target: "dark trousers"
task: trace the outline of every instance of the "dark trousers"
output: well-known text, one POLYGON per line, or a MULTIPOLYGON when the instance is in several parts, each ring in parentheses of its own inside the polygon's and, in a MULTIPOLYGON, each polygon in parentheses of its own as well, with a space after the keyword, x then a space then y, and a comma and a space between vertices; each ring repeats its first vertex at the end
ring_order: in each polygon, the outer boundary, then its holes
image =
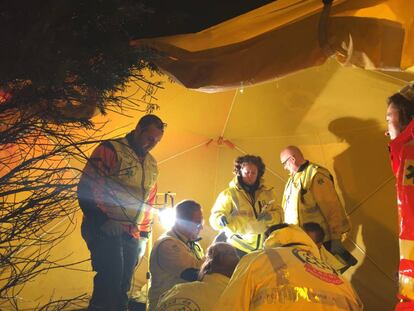
POLYGON ((91 228, 86 228, 84 223, 82 226, 82 234, 90 250, 92 267, 95 272, 93 293, 90 302, 88 310, 123 311, 128 309, 128 293, 135 268, 140 259, 144 254, 147 241, 147 238, 136 239, 127 234, 115 237, 111 237, 99 232, 94 232, 94 234, 89 234, 91 228))

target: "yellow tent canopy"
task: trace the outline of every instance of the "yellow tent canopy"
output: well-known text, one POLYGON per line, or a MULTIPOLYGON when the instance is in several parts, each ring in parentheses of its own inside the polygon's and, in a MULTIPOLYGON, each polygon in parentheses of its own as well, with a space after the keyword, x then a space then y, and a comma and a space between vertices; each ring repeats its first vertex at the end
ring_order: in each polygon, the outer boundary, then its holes
POLYGON ((322 64, 330 55, 335 55, 338 61, 345 65, 353 65, 367 69, 400 70, 414 65, 414 15, 414 2, 410 0, 334 0, 331 7, 324 7, 322 0, 279 0, 198 33, 143 40, 136 40, 130 43, 137 46, 147 45, 163 53, 155 62, 167 73, 188 88, 210 91, 216 91, 228 88, 256 84, 289 74, 305 68, 322 64))

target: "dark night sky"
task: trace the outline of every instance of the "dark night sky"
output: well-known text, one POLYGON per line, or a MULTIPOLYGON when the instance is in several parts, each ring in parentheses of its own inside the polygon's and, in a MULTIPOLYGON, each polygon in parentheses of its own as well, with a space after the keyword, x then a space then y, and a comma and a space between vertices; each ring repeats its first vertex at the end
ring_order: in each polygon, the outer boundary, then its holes
POLYGON ((145 37, 152 37, 195 32, 199 31, 264 5, 274 1, 270 0, 211 0, 207 1, 189 0, 180 0, 176 1, 166 0, 147 0, 149 6, 154 8, 154 15, 150 22, 145 27, 144 31, 145 37))

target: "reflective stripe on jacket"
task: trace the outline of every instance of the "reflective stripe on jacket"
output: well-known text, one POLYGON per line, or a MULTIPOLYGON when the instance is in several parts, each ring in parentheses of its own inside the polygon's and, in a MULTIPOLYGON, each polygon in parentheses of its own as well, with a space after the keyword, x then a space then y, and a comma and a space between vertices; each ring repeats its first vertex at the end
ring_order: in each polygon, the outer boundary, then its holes
POLYGON ((337 272, 320 258, 317 247, 300 227, 291 226, 273 232, 265 243, 265 250, 255 252, 242 257, 227 287, 220 298, 214 311, 267 311, 273 310, 350 311, 358 311, 363 309, 362 304, 352 288, 349 282, 336 273, 337 272))
POLYGON ((269 226, 283 222, 283 212, 280 207, 276 205, 276 196, 273 188, 264 185, 262 181, 257 191, 256 190, 254 200, 241 188, 237 181, 237 176, 230 183, 228 188, 220 193, 216 200, 211 212, 210 221, 211 226, 216 230, 224 230, 228 238, 228 243, 241 250, 248 253, 261 248, 263 243, 263 234, 269 226), (226 227, 220 226, 219 221, 222 216, 226 217, 229 223, 226 227), (263 215, 268 215, 262 220, 257 220, 263 215))
POLYGON ((324 229, 325 235, 325 241, 336 239, 340 239, 342 234, 350 231, 350 224, 348 218, 336 192, 332 177, 328 170, 315 164, 308 162, 304 169, 297 172, 289 178, 286 184, 282 201, 282 206, 285 212, 285 219, 289 222, 299 224, 301 227, 304 223, 311 222, 317 223, 324 229), (297 215, 297 222, 291 222, 287 213, 293 210, 297 215))

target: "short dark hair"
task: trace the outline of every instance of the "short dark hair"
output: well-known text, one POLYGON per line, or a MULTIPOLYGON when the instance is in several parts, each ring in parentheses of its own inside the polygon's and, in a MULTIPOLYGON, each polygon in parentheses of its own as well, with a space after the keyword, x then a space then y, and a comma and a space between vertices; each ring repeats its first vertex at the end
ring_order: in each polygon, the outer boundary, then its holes
POLYGON ((414 119, 414 100, 409 100, 402 95, 398 92, 389 97, 388 102, 388 106, 392 104, 398 112, 399 116, 399 120, 403 129, 414 119))
POLYGON ((312 222, 308 222, 303 224, 303 229, 306 233, 311 232, 317 233, 316 234, 316 240, 315 242, 316 244, 321 243, 323 242, 325 237, 325 233, 323 229, 318 223, 312 222))
POLYGON ((260 156, 250 155, 243 155, 245 156, 240 156, 235 160, 234 165, 234 169, 233 171, 236 176, 241 176, 241 171, 243 163, 250 163, 255 165, 258 169, 258 175, 257 179, 259 179, 264 175, 265 169, 265 165, 260 156))
POLYGON ((150 126, 153 125, 162 131, 164 131, 164 126, 165 128, 167 124, 162 121, 158 116, 151 114, 147 114, 140 119, 137 125, 138 126, 143 130, 144 130, 150 126))
POLYGON ((281 223, 279 224, 273 225, 271 226, 265 231, 264 236, 264 240, 265 240, 270 236, 272 232, 285 228, 289 226, 289 224, 285 223, 281 223))
POLYGON ((193 215, 196 210, 200 210, 201 209, 201 205, 195 201, 193 200, 184 200, 180 202, 175 206, 176 212, 176 218, 182 220, 191 220, 193 215))

